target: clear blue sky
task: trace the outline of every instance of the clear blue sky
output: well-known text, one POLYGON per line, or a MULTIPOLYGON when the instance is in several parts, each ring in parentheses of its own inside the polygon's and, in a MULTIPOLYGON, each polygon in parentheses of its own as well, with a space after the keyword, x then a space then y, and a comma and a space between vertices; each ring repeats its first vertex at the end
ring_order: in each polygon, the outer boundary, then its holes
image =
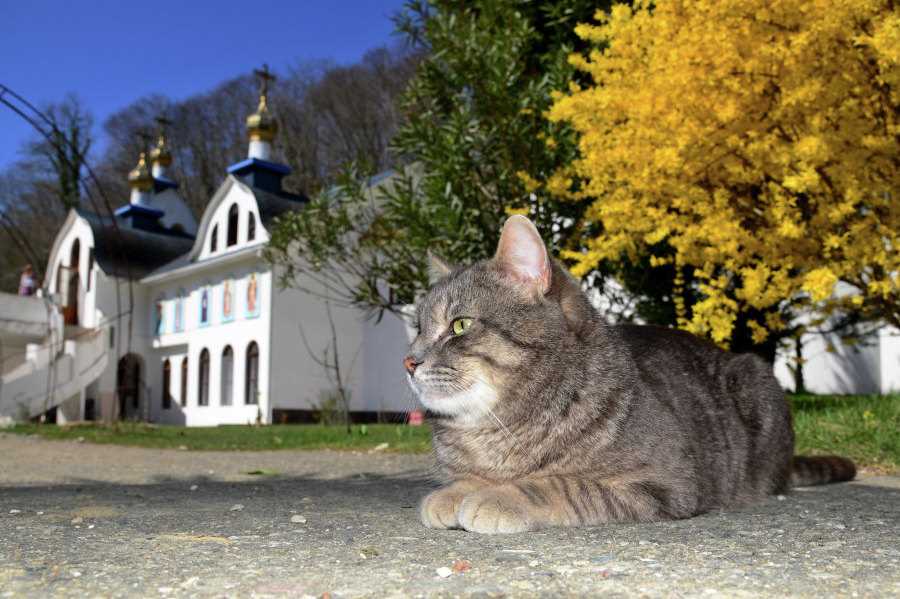
MULTIPOLYGON (((142 96, 156 92, 177 100, 208 90, 223 80, 250 71, 266 61, 276 73, 305 60, 330 59, 342 64, 354 63, 370 48, 397 41, 390 16, 402 6, 403 0, 287 0, 280 2, 265 0, 152 0, 145 2, 121 0, 0 0, 0 81, 38 106, 63 99, 68 92, 75 92, 95 117, 95 135, 106 117, 142 96)), ((19 146, 32 135, 28 125, 4 106, 0 105, 0 170, 16 160, 19 146)))

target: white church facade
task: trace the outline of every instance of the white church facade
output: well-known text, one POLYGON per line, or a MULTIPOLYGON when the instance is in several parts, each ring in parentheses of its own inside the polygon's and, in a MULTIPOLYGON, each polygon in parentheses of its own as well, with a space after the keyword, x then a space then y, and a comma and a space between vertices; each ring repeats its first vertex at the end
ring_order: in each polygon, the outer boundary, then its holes
POLYGON ((109 217, 77 209, 71 210, 51 249, 43 298, 58 325, 45 342, 27 346, 30 358, 5 374, 0 415, 16 419, 32 418, 54 406, 57 421, 131 419, 192 426, 278 422, 310 418, 324 397, 335 392, 335 381, 310 353, 331 350, 334 337, 343 365, 343 382, 357 417, 385 414, 396 419, 413 407, 400 364, 408 343, 408 329, 402 320, 388 313, 376 326, 359 311, 330 305, 312 294, 278 287, 278 273, 263 255, 275 218, 287 212, 302 210, 308 198, 283 190, 282 180, 291 170, 271 160, 271 145, 278 126, 268 111, 265 84, 258 110, 247 119, 250 146, 247 159, 231 166, 197 223, 167 172, 172 160, 164 135, 150 154, 129 175, 131 201, 109 217))

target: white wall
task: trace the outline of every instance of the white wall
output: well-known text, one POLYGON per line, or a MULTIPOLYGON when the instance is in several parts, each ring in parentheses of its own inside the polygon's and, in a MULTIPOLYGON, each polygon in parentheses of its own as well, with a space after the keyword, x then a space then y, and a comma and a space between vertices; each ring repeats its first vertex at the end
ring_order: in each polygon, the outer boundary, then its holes
POLYGON ((180 225, 187 234, 195 235, 197 231, 197 223, 193 214, 185 202, 175 189, 170 188, 153 195, 152 202, 153 207, 163 211, 164 215, 161 217, 160 222, 164 227, 170 228, 174 225, 180 225))
MULTIPOLYGON (((409 343, 405 324, 394 315, 386 314, 379 324, 365 318, 365 314, 360 310, 332 305, 331 310, 337 336, 339 357, 345 386, 351 390, 351 410, 406 412, 414 406, 403 375, 402 361, 409 343)), ((278 290, 274 300, 272 330, 272 391, 273 409, 316 410, 322 392, 337 389, 334 380, 329 378, 327 371, 312 358, 300 335, 301 326, 311 349, 319 358, 332 344, 332 334, 324 301, 315 295, 294 289, 278 290)), ((325 294, 314 281, 305 279, 298 282, 299 287, 325 294)))
POLYGON ((139 356, 142 366, 143 391, 141 401, 145 401, 151 392, 153 383, 152 374, 148 369, 148 357, 151 347, 152 337, 148 333, 149 326, 147 289, 137 282, 130 283, 126 280, 106 275, 103 271, 98 271, 97 279, 97 308, 98 320, 96 324, 104 329, 109 350, 109 358, 107 367, 92 390, 96 395, 97 417, 108 421, 119 414, 114 404, 117 381, 118 361, 128 353, 139 356))
MULTIPOLYGON (((321 392, 336 389, 334 383, 329 380, 326 370, 314 362, 303 342, 300 332, 301 325, 310 347, 317 357, 321 357, 323 350, 332 343, 331 329, 324 303, 316 297, 295 289, 278 290, 273 299, 271 341, 272 345, 271 382, 272 409, 312 410, 317 408, 321 392)), ((361 369, 359 350, 362 340, 359 314, 355 311, 332 306, 332 316, 335 324, 344 385, 351 390, 352 409, 361 409, 361 389, 357 384, 361 369)), ((309 281, 303 281, 304 285, 314 287, 309 281)))
MULTIPOLYGON (((79 275, 78 298, 78 323, 84 327, 96 327, 99 318, 96 313, 95 292, 99 267, 94 263, 93 268, 89 270, 90 255, 94 246, 93 233, 87 222, 79 217, 75 217, 73 212, 67 220, 67 226, 62 230, 49 260, 44 284, 51 294, 55 294, 61 302, 66 295, 66 290, 56 288, 60 280, 58 275, 60 268, 74 266, 70 264, 71 252, 76 241, 79 243, 79 260, 78 269, 79 275)), ((64 276, 61 281, 64 285, 68 282, 64 276)))
POLYGON ((211 265, 207 268, 147 286, 146 330, 152 340, 149 355, 148 379, 151 383, 151 418, 156 421, 197 426, 224 424, 242 424, 254 422, 260 414, 263 422, 268 422, 269 409, 268 378, 271 277, 261 259, 248 253, 242 260, 224 265, 211 265), (251 342, 256 342, 259 349, 259 404, 245 404, 245 371, 247 350, 251 342), (231 346, 233 353, 233 395, 231 405, 222 405, 221 391, 222 355, 226 346, 231 346), (199 406, 199 377, 200 357, 203 349, 208 349, 210 357, 209 405, 199 406), (171 359, 172 373, 170 392, 175 399, 170 410, 162 410, 162 380, 163 364, 166 358, 171 359), (258 316, 249 315, 247 311, 247 290, 252 274, 256 280, 258 316), (186 355, 188 360, 187 406, 180 406, 180 377, 181 361, 186 355), (232 320, 223 319, 223 289, 226 280, 232 289, 232 320), (155 303, 162 300, 165 327, 161 335, 155 335, 155 303), (175 330, 175 304, 183 296, 183 330, 175 330), (208 324, 203 325, 200 318, 202 293, 205 289, 208 294, 208 324))
POLYGON ((249 190, 239 182, 235 181, 222 201, 218 203, 209 217, 209 221, 206 229, 200 232, 203 236, 199 259, 201 260, 242 249, 251 245, 256 245, 268 241, 269 237, 260 221, 255 198, 249 190), (232 205, 239 206, 237 245, 227 246, 228 214, 232 205), (248 240, 248 224, 251 213, 256 222, 254 240, 248 240), (218 228, 216 251, 211 252, 211 234, 214 227, 218 228))
POLYGON ((398 316, 386 312, 380 322, 366 321, 363 326, 364 335, 361 358, 362 362, 361 383, 365 409, 374 411, 409 412, 419 407, 406 379, 402 361, 407 353, 411 339, 408 324, 398 316))
POLYGON ((893 327, 886 326, 879 331, 878 338, 880 353, 881 394, 900 393, 900 330, 893 327))
MULTIPOLYGON (((802 339, 804 385, 808 391, 817 394, 867 394, 880 392, 881 382, 880 348, 877 339, 855 345, 844 344, 837 335, 805 334, 802 339)), ((779 381, 785 389, 795 390, 795 378, 788 365, 794 365, 793 354, 788 356, 780 355, 776 358, 775 373, 779 381)))

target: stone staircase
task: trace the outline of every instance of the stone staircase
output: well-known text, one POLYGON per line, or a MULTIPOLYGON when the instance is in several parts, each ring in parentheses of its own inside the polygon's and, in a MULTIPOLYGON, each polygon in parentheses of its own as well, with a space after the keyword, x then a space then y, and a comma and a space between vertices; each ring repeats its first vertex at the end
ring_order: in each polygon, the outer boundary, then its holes
POLYGON ((29 352, 28 360, 3 376, 0 391, 0 421, 5 420, 23 421, 37 416, 73 397, 78 397, 87 386, 101 375, 108 363, 108 337, 106 329, 98 329, 84 332, 74 339, 39 346, 36 351, 29 352))

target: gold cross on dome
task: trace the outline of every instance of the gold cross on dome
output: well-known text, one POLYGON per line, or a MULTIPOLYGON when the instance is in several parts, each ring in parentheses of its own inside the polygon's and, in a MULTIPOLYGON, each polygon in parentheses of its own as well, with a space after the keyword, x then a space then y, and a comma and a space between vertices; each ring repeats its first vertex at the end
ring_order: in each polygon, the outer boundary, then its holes
POLYGON ((164 116, 158 116, 153 120, 158 124, 161 135, 167 127, 173 124, 173 122, 164 116))
POLYGON ((141 153, 145 152, 147 148, 150 144, 153 137, 146 129, 142 129, 137 132, 137 135, 141 141, 141 153))
POLYGON ((276 80, 276 76, 270 73, 268 65, 264 63, 262 69, 255 69, 254 74, 260 79, 260 95, 264 97, 267 96, 268 88, 268 82, 276 80))

